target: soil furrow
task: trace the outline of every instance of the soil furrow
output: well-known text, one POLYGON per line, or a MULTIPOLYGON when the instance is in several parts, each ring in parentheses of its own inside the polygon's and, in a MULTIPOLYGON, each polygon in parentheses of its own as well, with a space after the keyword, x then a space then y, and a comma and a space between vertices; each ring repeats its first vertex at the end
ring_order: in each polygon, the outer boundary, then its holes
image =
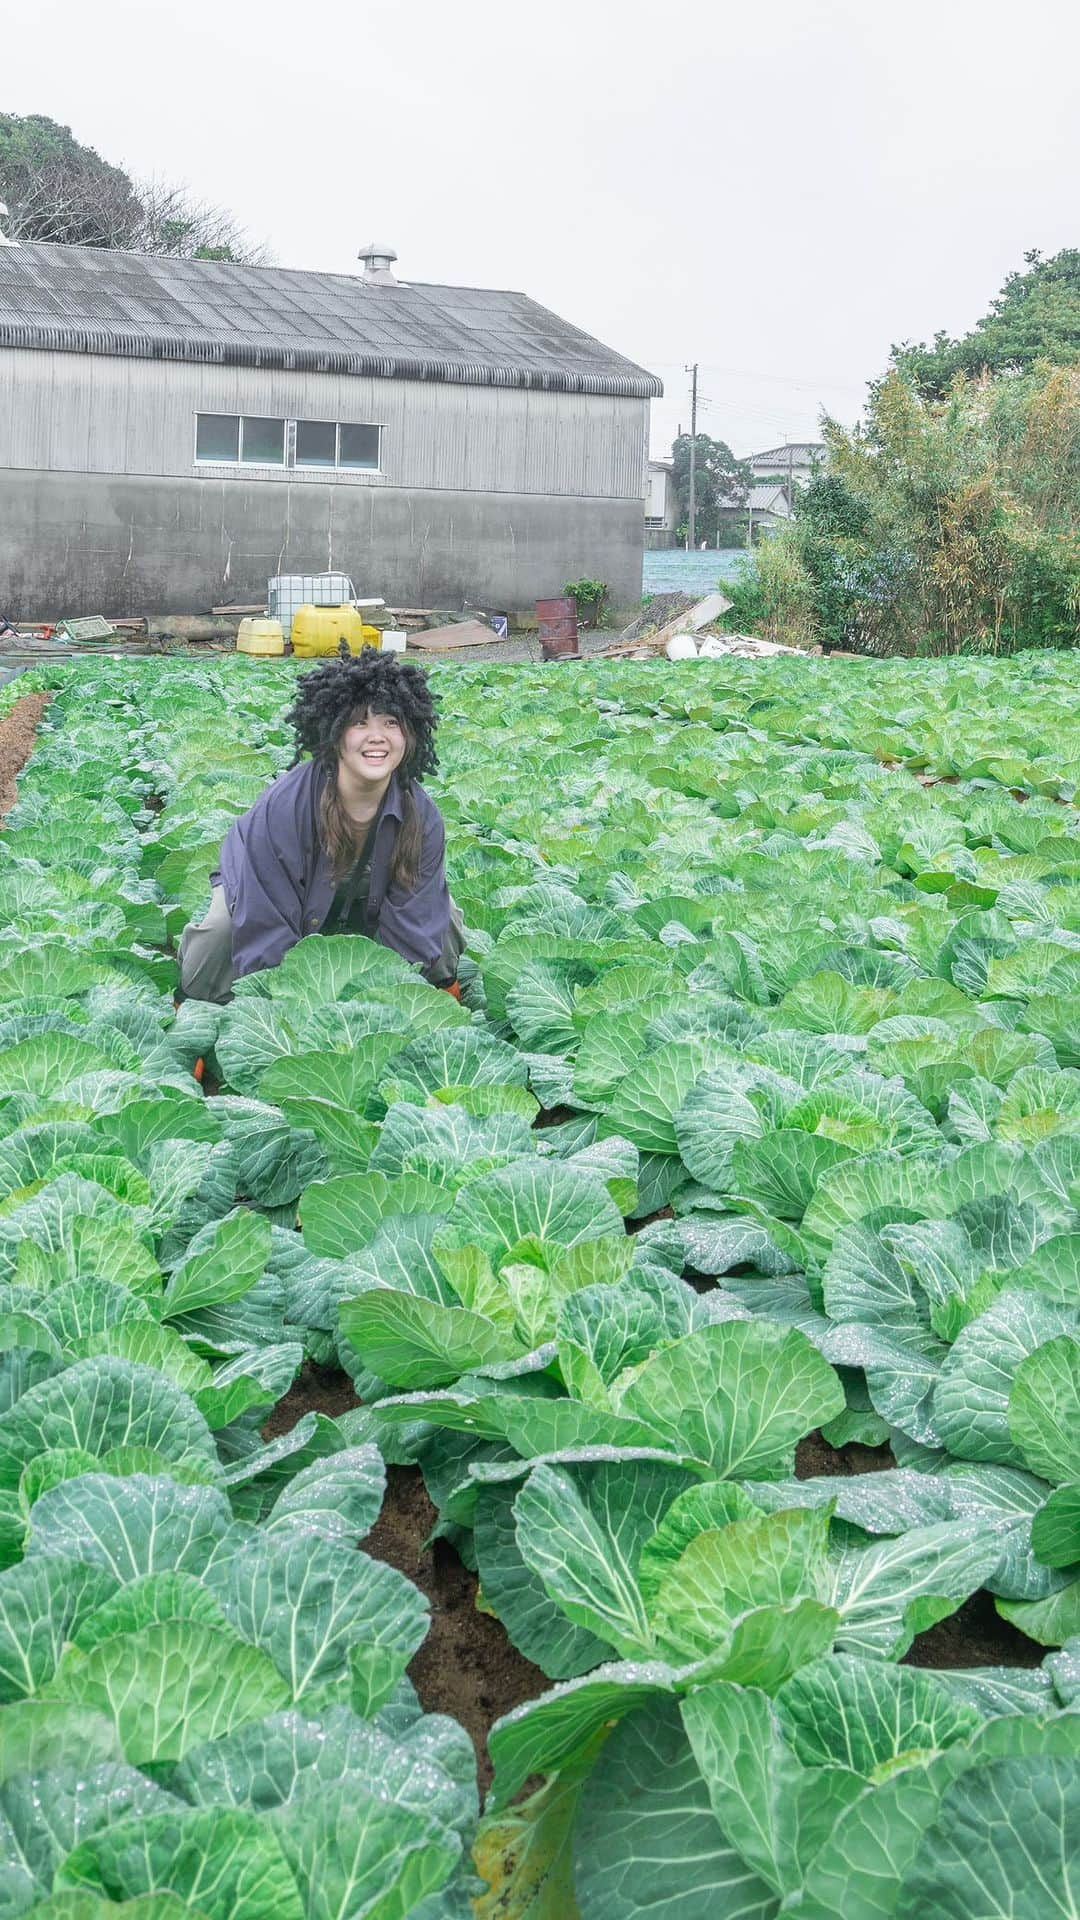
POLYGON ((0 721, 0 823, 18 800, 17 781, 33 750, 38 726, 52 696, 48 693, 35 693, 22 696, 0 721))
MULTIPOLYGON (((476 1608, 479 1581, 446 1540, 429 1541, 438 1517, 417 1467, 388 1467, 387 1492, 377 1525, 362 1544, 365 1552, 399 1570, 425 1594, 431 1606, 431 1628, 407 1669, 424 1710, 456 1718, 469 1734, 476 1749, 482 1794, 489 1788, 492 1774, 486 1740, 493 1722, 514 1707, 541 1694, 551 1682, 513 1646, 500 1620, 476 1608)), ((309 1410, 336 1417, 360 1404, 345 1373, 308 1363, 262 1429, 267 1440, 287 1431, 309 1410)))

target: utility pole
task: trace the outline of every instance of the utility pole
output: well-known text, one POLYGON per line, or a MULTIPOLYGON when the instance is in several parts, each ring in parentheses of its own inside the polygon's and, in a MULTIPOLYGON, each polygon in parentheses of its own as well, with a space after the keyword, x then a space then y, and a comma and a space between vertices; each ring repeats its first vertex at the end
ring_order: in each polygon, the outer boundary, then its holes
POLYGON ((688 550, 694 550, 696 543, 696 431, 698 396, 698 362, 684 369, 692 374, 691 389, 691 418, 688 519, 688 550))

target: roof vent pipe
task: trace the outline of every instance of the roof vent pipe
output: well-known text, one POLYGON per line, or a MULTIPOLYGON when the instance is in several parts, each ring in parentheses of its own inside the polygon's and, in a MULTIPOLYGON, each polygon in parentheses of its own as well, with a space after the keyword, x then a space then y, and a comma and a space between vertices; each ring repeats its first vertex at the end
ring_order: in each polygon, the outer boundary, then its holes
POLYGON ((392 263, 398 258, 395 250, 390 247, 371 243, 359 252, 358 258, 364 265, 363 282, 370 285, 396 286, 398 283, 392 271, 392 263))
POLYGON ((2 222, 8 217, 8 208, 4 203, 0 202, 0 246, 8 245, 12 246, 19 245, 18 241, 10 238, 4 233, 2 222))

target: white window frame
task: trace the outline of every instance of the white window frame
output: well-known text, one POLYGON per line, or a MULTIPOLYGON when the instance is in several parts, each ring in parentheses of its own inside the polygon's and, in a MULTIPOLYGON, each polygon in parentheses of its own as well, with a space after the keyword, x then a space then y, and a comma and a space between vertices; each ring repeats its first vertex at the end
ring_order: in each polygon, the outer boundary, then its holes
POLYGON ((193 465, 237 472, 262 468, 270 472, 289 471, 316 473, 335 478, 345 475, 382 475, 383 424, 374 422, 334 421, 319 421, 314 423, 335 426, 335 465, 329 466, 314 462, 296 460, 296 432, 299 422, 296 418, 283 417, 283 456, 281 462, 243 460, 244 419, 270 419, 278 416, 235 415, 220 413, 211 409, 197 409, 194 416, 193 465), (238 454, 236 458, 220 458, 198 454, 199 419, 205 414, 210 417, 236 419, 238 423, 238 454), (340 456, 340 431, 342 426, 361 425, 372 429, 379 435, 376 463, 372 466, 341 465, 340 456))

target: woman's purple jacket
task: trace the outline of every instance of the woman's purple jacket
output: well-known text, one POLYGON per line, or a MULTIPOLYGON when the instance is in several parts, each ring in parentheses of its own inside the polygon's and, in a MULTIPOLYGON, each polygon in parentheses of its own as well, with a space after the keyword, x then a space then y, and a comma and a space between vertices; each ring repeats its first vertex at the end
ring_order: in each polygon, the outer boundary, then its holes
MULTIPOLYGON (((213 884, 223 886, 233 922, 233 964, 238 976, 276 966, 296 941, 323 928, 336 891, 332 867, 319 835, 320 800, 327 776, 318 763, 307 760, 279 777, 229 829, 213 884)), ((439 960, 450 924, 450 901, 444 866, 445 828, 437 806, 417 783, 411 787, 424 831, 418 885, 409 893, 390 883, 391 860, 403 815, 403 796, 396 772, 392 777, 379 820, 371 861, 368 912, 374 938, 426 972, 439 960)))

